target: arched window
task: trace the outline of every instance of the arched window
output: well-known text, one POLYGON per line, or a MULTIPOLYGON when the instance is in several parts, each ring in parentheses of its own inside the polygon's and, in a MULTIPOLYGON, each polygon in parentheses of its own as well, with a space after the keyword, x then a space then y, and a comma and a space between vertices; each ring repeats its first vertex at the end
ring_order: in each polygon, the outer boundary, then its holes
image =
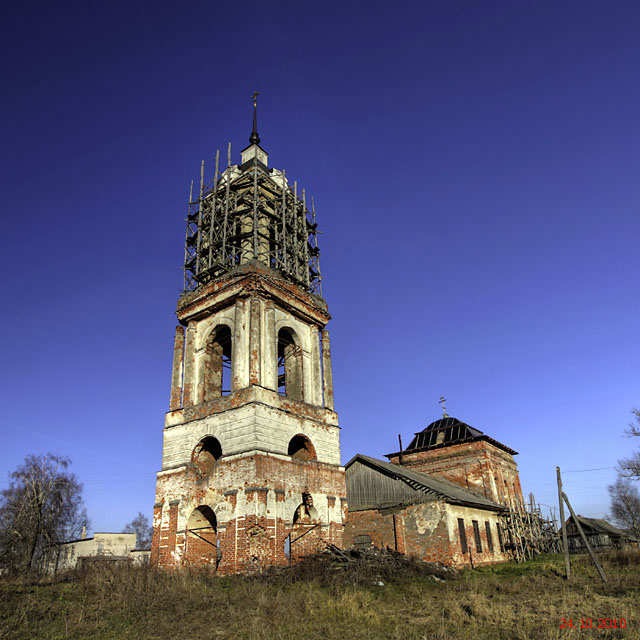
POLYGON ((222 324, 212 332, 205 349, 203 372, 203 400, 211 400, 231 392, 231 332, 228 326, 222 324))
POLYGON ((206 476, 212 471, 217 461, 222 455, 222 449, 219 441, 215 437, 207 436, 201 440, 195 448, 192 454, 192 462, 201 476, 206 476))
POLYGON ((196 508, 191 514, 187 522, 187 555, 186 559, 188 564, 200 565, 207 564, 218 564, 220 560, 221 556, 217 538, 217 520, 214 512, 209 506, 204 505, 196 508))
POLYGON ((309 438, 301 434, 296 434, 290 441, 288 447, 288 455, 295 459, 308 461, 317 459, 315 448, 309 438))
POLYGON ((278 351, 278 392, 282 395, 301 401, 303 400, 303 384, 302 349, 296 343, 294 339, 293 333, 290 329, 282 328, 278 333, 277 347, 278 351))

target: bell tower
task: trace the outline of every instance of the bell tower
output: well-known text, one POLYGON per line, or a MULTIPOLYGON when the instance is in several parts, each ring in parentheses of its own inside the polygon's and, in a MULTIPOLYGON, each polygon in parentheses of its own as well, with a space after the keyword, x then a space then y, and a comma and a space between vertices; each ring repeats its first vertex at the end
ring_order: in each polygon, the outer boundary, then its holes
POLYGON ((256 94, 254 98, 253 129, 239 164, 232 164, 229 144, 226 169, 220 170, 218 152, 212 179, 206 184, 203 162, 198 193, 190 195, 185 248, 185 289, 178 301, 169 411, 165 419, 162 468, 158 471, 151 562, 159 567, 212 566, 222 574, 284 563, 323 548, 326 542, 341 545, 346 506, 344 470, 340 461, 339 428, 334 410, 327 306, 322 297, 314 201, 281 171, 268 167, 268 153, 261 147, 257 129, 256 94))

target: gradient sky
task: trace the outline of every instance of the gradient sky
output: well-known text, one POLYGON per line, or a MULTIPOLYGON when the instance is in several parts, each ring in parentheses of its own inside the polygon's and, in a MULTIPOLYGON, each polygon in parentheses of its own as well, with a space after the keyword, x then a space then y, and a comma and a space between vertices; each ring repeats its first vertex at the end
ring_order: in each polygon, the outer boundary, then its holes
POLYGON ((168 407, 175 306, 181 287, 187 188, 204 157, 211 173, 215 151, 232 141, 234 162, 250 136, 252 91, 260 91, 259 132, 271 163, 314 195, 319 225, 324 298, 329 303, 336 404, 342 430, 342 461, 358 453, 380 457, 440 416, 439 396, 445 394, 449 413, 516 449, 523 489, 544 504, 556 505, 555 466, 563 468, 566 491, 578 513, 599 518, 609 510, 606 486, 614 480, 616 461, 640 445, 622 435, 640 398, 639 286, 640 6, 637 2, 546 1, 294 2, 24 2, 4 4, 0 30, 2 76, 0 202, 2 206, 3 350, 0 485, 27 454, 51 451, 71 457, 95 531, 118 531, 141 510, 150 516, 161 455, 163 416, 168 407))

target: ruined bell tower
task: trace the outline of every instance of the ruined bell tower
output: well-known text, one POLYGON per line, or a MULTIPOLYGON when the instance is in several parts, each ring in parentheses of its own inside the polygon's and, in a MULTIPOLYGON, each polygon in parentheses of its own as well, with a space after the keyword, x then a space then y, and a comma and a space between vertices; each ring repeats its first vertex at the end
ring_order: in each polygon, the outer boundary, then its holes
POLYGON ((291 184, 284 172, 268 167, 268 154, 259 144, 254 96, 253 130, 239 164, 233 164, 229 144, 226 169, 221 170, 218 153, 212 178, 207 184, 203 162, 199 189, 189 197, 185 251, 185 289, 178 301, 170 402, 164 429, 162 468, 158 471, 151 562, 159 567, 210 566, 222 574, 284 563, 322 548, 327 541, 340 545, 346 508, 344 470, 340 465, 339 427, 334 409, 329 337, 325 327, 330 318, 321 290, 315 207, 295 182, 291 184))

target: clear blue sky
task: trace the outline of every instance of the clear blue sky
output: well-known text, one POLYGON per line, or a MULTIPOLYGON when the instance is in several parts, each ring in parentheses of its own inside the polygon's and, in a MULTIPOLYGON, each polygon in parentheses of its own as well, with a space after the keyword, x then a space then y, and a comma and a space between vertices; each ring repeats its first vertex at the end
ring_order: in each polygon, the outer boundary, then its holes
POLYGON ((606 487, 616 477, 612 466, 640 443, 623 437, 632 407, 640 405, 639 279, 640 5, 636 2, 441 2, 107 2, 16 2, 5 5, 0 28, 2 76, 0 201, 2 208, 3 348, 0 485, 27 454, 51 451, 69 456, 82 483, 94 530, 118 530, 140 510, 150 515, 161 456, 163 416, 168 407, 175 306, 180 289, 188 182, 199 174, 199 164, 232 141, 236 162, 250 132, 250 95, 260 90, 259 130, 271 162, 314 195, 320 225, 324 294, 330 308, 336 403, 342 426, 342 461, 358 452, 379 457, 438 417, 440 394, 447 396, 449 413, 516 449, 523 489, 545 504, 556 504, 555 470, 605 469, 565 475, 566 489, 578 512, 599 518, 609 509, 606 487))

